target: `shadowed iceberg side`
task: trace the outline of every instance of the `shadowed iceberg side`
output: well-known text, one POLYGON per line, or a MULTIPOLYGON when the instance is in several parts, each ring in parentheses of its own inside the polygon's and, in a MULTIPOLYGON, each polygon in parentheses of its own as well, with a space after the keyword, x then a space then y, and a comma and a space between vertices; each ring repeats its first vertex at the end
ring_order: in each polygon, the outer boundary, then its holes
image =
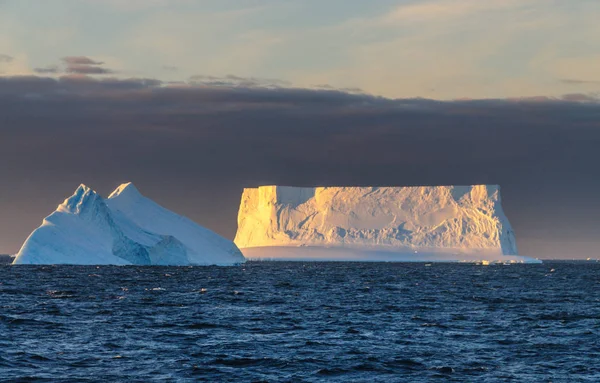
MULTIPOLYGON (((241 252, 233 242, 196 223, 185 217, 175 214, 140 194, 136 187, 131 183, 127 183, 118 187, 105 202, 112 211, 121 215, 138 227, 146 231, 169 236, 183 244, 187 250, 188 259, 193 264, 234 264, 244 262, 244 258, 241 252)), ((163 241, 160 246, 168 246, 168 241, 163 241)))
POLYGON ((56 211, 44 219, 42 225, 30 235, 15 258, 13 264, 80 264, 97 265, 101 264, 120 265, 230 265, 242 263, 245 259, 237 247, 231 242, 183 217, 173 213, 141 195, 132 183, 120 185, 106 201, 93 190, 84 185, 80 185, 72 196, 59 205, 56 211))
POLYGON ((513 230, 502 209, 498 185, 475 185, 471 186, 381 187, 327 187, 307 188, 272 186, 244 189, 238 216, 238 230, 234 241, 248 259, 327 260, 452 261, 540 262, 531 258, 519 256, 513 230))

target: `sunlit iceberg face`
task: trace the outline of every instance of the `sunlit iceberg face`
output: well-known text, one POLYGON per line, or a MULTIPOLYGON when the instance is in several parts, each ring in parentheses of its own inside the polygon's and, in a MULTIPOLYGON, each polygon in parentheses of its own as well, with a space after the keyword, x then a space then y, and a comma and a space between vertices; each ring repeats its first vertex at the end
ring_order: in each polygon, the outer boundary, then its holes
POLYGON ((249 258, 270 259, 400 260, 439 260, 450 261, 471 260, 529 261, 518 255, 514 232, 502 209, 499 186, 494 185, 466 186, 386 187, 326 187, 308 188, 265 186, 244 190, 238 216, 238 230, 234 241, 249 258), (281 248, 278 256, 273 247, 281 248))

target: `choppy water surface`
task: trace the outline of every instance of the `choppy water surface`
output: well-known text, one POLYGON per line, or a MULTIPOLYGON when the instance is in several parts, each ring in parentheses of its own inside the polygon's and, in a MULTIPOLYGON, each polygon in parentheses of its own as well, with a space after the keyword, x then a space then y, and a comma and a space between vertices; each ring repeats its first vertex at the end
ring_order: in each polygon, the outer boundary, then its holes
POLYGON ((251 262, 241 267, 98 267, 56 266, 0 266, 0 381, 104 381, 321 382, 425 382, 434 381, 505 382, 600 382, 600 263, 549 263, 538 265, 482 266, 459 264, 322 263, 251 262))

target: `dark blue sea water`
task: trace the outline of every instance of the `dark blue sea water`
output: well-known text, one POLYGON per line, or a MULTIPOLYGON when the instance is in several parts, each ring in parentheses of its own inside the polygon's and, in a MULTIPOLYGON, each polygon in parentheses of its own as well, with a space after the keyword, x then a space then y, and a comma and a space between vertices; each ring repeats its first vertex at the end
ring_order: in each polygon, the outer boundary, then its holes
POLYGON ((66 266, 0 266, 0 381, 49 382, 125 381, 130 382, 433 382, 600 382, 600 263, 547 263, 540 265, 481 266, 460 264, 318 263, 251 262, 241 267, 88 267, 66 266))

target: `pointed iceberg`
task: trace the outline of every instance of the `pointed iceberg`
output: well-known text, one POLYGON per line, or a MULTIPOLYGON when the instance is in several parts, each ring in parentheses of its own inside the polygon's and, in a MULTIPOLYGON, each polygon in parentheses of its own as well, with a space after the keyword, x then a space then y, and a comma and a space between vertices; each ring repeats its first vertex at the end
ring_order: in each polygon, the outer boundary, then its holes
POLYGON ((244 261, 243 255, 233 242, 224 238, 186 218, 176 214, 166 209, 140 194, 136 187, 131 183, 127 183, 118 187, 109 197, 106 202, 112 211, 145 231, 171 236, 175 238, 183 244, 187 250, 188 261, 193 264, 208 264, 239 263, 244 261))
POLYGON ((13 264, 80 264, 97 265, 101 264, 122 265, 230 265, 242 263, 245 259, 237 247, 230 241, 205 228, 158 205, 140 194, 132 183, 120 185, 107 200, 85 185, 79 186, 73 195, 67 199, 49 216, 44 219, 42 225, 29 236, 14 260, 13 264))

